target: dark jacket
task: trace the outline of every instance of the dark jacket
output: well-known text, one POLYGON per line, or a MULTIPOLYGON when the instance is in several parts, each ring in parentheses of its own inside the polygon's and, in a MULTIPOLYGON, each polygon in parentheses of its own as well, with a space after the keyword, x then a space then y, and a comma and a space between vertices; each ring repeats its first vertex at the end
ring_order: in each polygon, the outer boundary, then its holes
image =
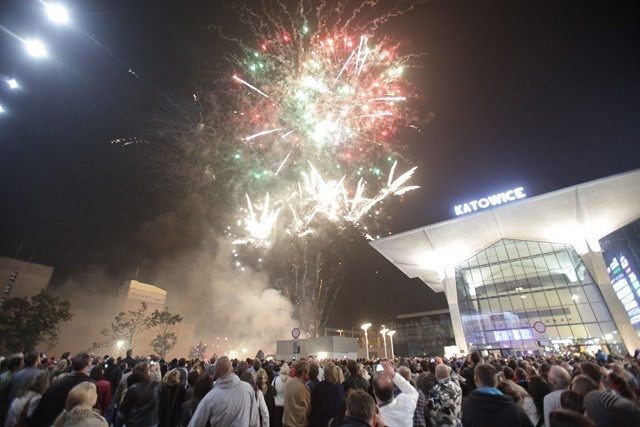
POLYGON ((128 427, 145 427, 154 426, 159 424, 159 410, 160 392, 161 384, 155 381, 146 380, 129 386, 125 395, 119 408, 119 415, 123 422, 128 427))
POLYGON ((525 427, 533 427, 533 425, 522 407, 513 401, 511 397, 500 394, 491 394, 474 390, 464 402, 462 412, 462 423, 464 427, 483 427, 506 426, 516 427, 520 426, 525 427))
POLYGON ((185 390, 181 385, 168 386, 164 384, 160 392, 160 427, 176 427, 180 425, 180 417, 182 406, 184 402, 185 390))
POLYGON ((342 427, 371 427, 369 423, 363 419, 347 416, 343 419, 345 420, 339 425, 342 427))
POLYGON ((362 390, 369 393, 369 382, 359 374, 354 374, 356 375, 351 375, 344 380, 343 385, 345 394, 350 390, 362 390))
POLYGON ((344 398, 344 389, 342 384, 330 384, 325 381, 317 383, 311 393, 311 411, 310 416, 311 426, 323 427, 327 425, 329 421, 337 415, 341 403, 344 398))
POLYGON ((71 389, 80 383, 88 381, 96 383, 90 377, 80 372, 74 372, 52 385, 42 397, 38 406, 34 412, 29 423, 29 427, 47 427, 51 425, 59 414, 65 409, 66 399, 71 389))

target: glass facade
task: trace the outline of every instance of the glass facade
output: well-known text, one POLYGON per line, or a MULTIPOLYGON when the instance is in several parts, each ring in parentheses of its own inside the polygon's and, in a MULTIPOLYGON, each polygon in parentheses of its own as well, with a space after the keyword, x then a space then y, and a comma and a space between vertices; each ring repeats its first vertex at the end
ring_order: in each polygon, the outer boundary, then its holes
POLYGON ((575 250, 569 245, 543 242, 502 239, 456 267, 456 282, 459 306, 464 332, 470 351, 476 350, 499 351, 504 354, 517 354, 527 351, 592 351, 603 346, 612 353, 621 353, 625 351, 618 332, 598 287, 575 250))
POLYGON ((430 356, 443 355, 445 346, 455 346, 455 341, 450 313, 440 313, 442 314, 421 315, 397 320, 390 324, 390 328, 398 331, 394 338, 394 354, 413 357, 426 355, 430 356))
POLYGON ((637 220, 602 238, 599 243, 603 251, 604 260, 608 270, 612 285, 618 298, 622 302, 631 323, 635 327, 636 331, 640 336, 640 282, 639 278, 640 272, 640 220, 637 220))

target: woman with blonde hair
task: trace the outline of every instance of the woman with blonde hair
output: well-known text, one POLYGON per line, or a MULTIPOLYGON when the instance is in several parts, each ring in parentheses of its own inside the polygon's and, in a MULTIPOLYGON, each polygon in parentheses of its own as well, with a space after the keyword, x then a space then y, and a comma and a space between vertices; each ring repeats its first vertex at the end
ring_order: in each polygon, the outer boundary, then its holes
POLYGON ((13 427, 21 420, 27 419, 31 417, 35 409, 38 405, 42 396, 49 387, 49 372, 44 370, 30 378, 11 405, 4 425, 6 427, 13 427))
POLYGON ((276 427, 280 427, 282 420, 284 412, 284 387, 287 381, 291 379, 290 373, 290 369, 287 363, 285 361, 280 368, 280 374, 274 379, 273 384, 275 391, 275 417, 276 427))
POLYGON ((320 427, 328 424, 330 420, 338 415, 339 410, 344 398, 344 388, 340 379, 342 372, 341 368, 330 362, 324 367, 324 380, 317 384, 311 393, 311 410, 310 417, 311 425, 320 427))
POLYGON ((275 390, 272 384, 270 384, 268 374, 265 369, 261 368, 257 371, 256 378, 257 378, 256 383, 257 386, 263 393, 266 405, 269 412, 270 426, 278 425, 275 420, 276 416, 275 403, 275 390))
POLYGON ((185 388, 181 385, 180 372, 178 369, 172 369, 166 373, 162 381, 162 387, 160 393, 160 420, 159 427, 177 427, 180 423, 180 417, 182 405, 185 399, 185 388))
POLYGON ((66 402, 65 409, 56 419, 54 423, 54 427, 108 427, 107 421, 97 412, 93 408, 97 401, 97 390, 96 386, 93 382, 85 381, 72 388, 67 397, 66 402))

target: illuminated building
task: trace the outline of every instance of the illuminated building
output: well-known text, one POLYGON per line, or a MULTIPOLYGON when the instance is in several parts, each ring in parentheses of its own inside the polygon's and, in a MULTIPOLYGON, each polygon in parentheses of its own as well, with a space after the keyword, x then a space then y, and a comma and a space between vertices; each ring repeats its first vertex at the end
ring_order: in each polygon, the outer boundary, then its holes
MULTIPOLYGON (((139 310, 142 302, 147 303, 147 309, 144 316, 148 316, 156 310, 160 311, 164 310, 167 296, 167 292, 159 287, 134 280, 125 281, 119 292, 123 300, 122 307, 122 311, 126 313, 130 311, 134 312, 139 310)), ((154 337, 154 333, 150 330, 142 332, 137 336, 132 344, 135 355, 151 354, 153 351, 150 344, 154 337)))
POLYGON ((636 275, 640 270, 640 236, 638 222, 640 215, 640 171, 633 171, 545 194, 475 211, 451 220, 423 227, 372 242, 372 246, 411 278, 418 277, 434 291, 445 293, 451 317, 456 344, 461 353, 475 350, 500 351, 504 354, 532 351, 555 350, 593 351, 600 348, 616 353, 632 353, 640 347, 638 332, 640 328, 640 285, 636 275))
POLYGON ((53 267, 19 260, 11 258, 0 257, 0 274, 2 289, 1 300, 16 297, 31 297, 37 294, 42 290, 46 289, 53 274, 53 267))

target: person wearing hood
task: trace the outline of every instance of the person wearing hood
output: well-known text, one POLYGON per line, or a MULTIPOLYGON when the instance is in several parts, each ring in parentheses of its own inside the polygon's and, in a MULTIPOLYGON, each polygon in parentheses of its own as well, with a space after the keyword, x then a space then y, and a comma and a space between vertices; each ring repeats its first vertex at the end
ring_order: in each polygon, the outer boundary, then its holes
POLYGON ((254 395, 254 391, 250 384, 242 381, 235 374, 229 357, 223 356, 216 362, 215 371, 216 380, 213 388, 202 400, 197 407, 189 423, 189 427, 195 427, 204 426, 209 422, 211 426, 244 427, 260 427, 258 406, 254 395))
POLYGON ((483 363, 476 366, 474 373, 474 381, 476 389, 471 392, 467 400, 463 402, 462 417, 462 424, 466 427, 478 427, 509 426, 516 427, 520 426, 525 427, 533 427, 532 423, 522 407, 513 401, 511 397, 505 395, 496 389, 497 383, 497 371, 492 365, 483 363))

